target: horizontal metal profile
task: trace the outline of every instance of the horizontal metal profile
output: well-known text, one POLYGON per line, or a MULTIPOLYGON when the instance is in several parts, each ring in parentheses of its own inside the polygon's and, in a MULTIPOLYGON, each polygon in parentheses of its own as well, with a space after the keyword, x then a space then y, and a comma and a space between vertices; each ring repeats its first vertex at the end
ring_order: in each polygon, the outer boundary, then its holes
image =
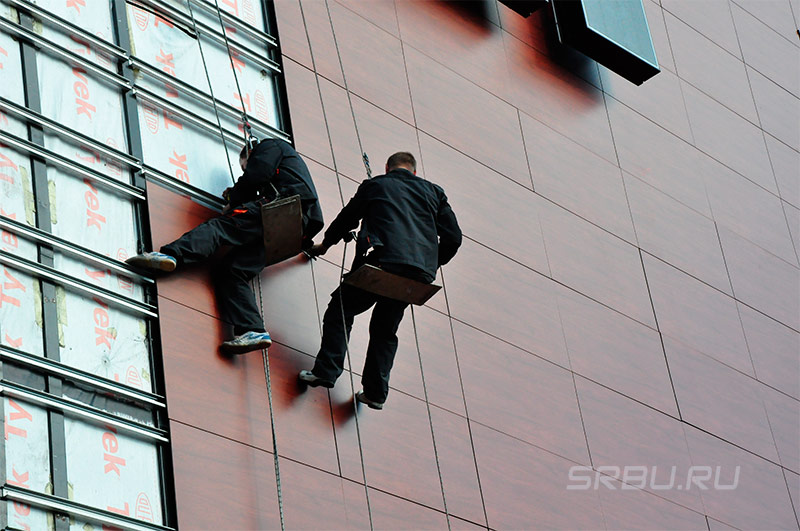
MULTIPOLYGON (((155 13, 162 13, 168 17, 178 22, 183 26, 190 28, 196 28, 199 33, 207 36, 224 47, 226 47, 225 35, 222 32, 222 27, 218 30, 201 21, 193 20, 191 16, 187 15, 172 7, 161 3, 157 3, 152 0, 136 0, 138 4, 149 6, 155 13)), ((231 44, 231 49, 235 49, 237 53, 255 63, 276 73, 281 73, 280 66, 275 62, 264 56, 264 52, 250 49, 250 48, 234 40, 231 44)))
POLYGON ((0 395, 6 396, 37 405, 44 408, 61 412, 68 416, 77 417, 100 426, 110 426, 138 438, 163 443, 169 443, 167 433, 163 430, 138 422, 119 417, 94 407, 83 404, 73 400, 56 396, 11 382, 5 379, 0 382, 0 395))
POLYGON ((99 142, 93 138, 61 124, 35 111, 0 96, 0 106, 11 114, 28 122, 39 126, 76 142, 87 145, 92 149, 99 152, 115 161, 125 165, 132 169, 138 170, 141 166, 140 162, 135 158, 126 153, 99 142))
POLYGON ((225 202, 221 198, 206 191, 183 182, 151 166, 144 165, 141 172, 147 179, 161 183, 166 187, 181 194, 187 195, 192 199, 212 209, 220 211, 225 202))
MULTIPOLYGON (((254 27, 242 20, 234 17, 224 11, 220 10, 219 11, 224 23, 241 31, 256 39, 260 40, 264 43, 273 47, 277 47, 277 41, 273 36, 254 27)), ((206 0, 190 0, 194 4, 202 7, 216 16, 217 12, 218 6, 206 0)))
POLYGON ((0 131, 0 141, 10 146, 43 159, 49 163, 88 179, 106 189, 111 190, 136 200, 146 200, 144 190, 129 184, 119 181, 88 168, 48 149, 6 132, 0 131))
MULTIPOLYGON (((156 78, 160 81, 188 94, 197 100, 210 106, 216 105, 219 110, 234 119, 241 120, 243 116, 243 112, 229 104, 211 96, 200 90, 162 71, 156 67, 132 55, 129 60, 129 65, 134 68, 139 69, 147 75, 156 78)), ((283 139, 289 141, 289 135, 279 129, 253 117, 248 114, 248 121, 253 128, 260 129, 268 132, 274 137, 283 139)), ((137 86, 137 90, 142 87, 137 86)))
POLYGON ((164 409, 166 406, 164 397, 122 385, 118 383, 64 364, 51 359, 27 353, 11 347, 0 345, 0 360, 15 363, 25 367, 34 372, 44 373, 71 382, 90 387, 96 391, 104 394, 109 394, 118 399, 143 405, 155 409, 164 409))
POLYGON ((124 77, 100 67, 65 48, 48 40, 29 30, 17 24, 9 22, 7 19, 0 17, 0 28, 14 34, 18 37, 31 43, 42 49, 50 52, 64 59, 71 61, 96 74, 104 80, 130 91, 132 86, 124 77))
POLYGON ((67 499, 49 494, 34 491, 6 484, 0 488, 0 498, 14 502, 25 504, 58 514, 63 514, 129 531, 173 531, 175 529, 147 522, 102 509, 83 504, 67 499))
POLYGON ((24 258, 12 255, 5 251, 0 250, 0 262, 33 276, 48 280, 63 287, 92 297, 96 297, 106 302, 141 315, 152 318, 158 317, 155 307, 128 297, 117 294, 107 289, 96 286, 84 281, 65 274, 55 269, 24 258))
POLYGON ((206 131, 218 137, 223 134, 227 140, 237 145, 243 145, 243 140, 241 134, 236 134, 226 129, 221 130, 216 123, 200 116, 196 113, 174 104, 145 87, 137 86, 134 92, 134 96, 138 99, 155 105, 168 110, 178 116, 197 127, 206 131))
POLYGON ((11 233, 42 245, 46 245, 65 254, 76 257, 82 260, 112 271, 119 275, 127 276, 144 284, 154 285, 154 280, 138 273, 125 264, 65 239, 4 216, 0 216, 0 228, 11 233))
POLYGON ((127 53, 121 48, 112 43, 105 41, 86 31, 82 28, 50 12, 45 10, 28 0, 2 0, 3 2, 30 13, 41 20, 50 22, 52 25, 64 30, 77 34, 94 48, 95 51, 100 50, 109 55, 115 57, 119 60, 123 60, 127 57, 127 53))

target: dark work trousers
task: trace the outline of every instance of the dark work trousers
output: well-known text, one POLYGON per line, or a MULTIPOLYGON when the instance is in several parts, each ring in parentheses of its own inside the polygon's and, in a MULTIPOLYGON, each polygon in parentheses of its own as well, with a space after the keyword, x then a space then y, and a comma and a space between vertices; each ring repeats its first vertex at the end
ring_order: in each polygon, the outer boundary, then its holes
POLYGON ((355 316, 364 312, 374 305, 369 327, 370 338, 362 375, 362 383, 364 392, 369 399, 379 402, 385 402, 389 388, 389 376, 398 346, 397 331, 404 314, 407 303, 380 296, 342 283, 333 293, 323 319, 322 343, 312 371, 316 376, 333 382, 343 373, 347 342, 355 316))
POLYGON ((224 245, 234 246, 222 259, 220 264, 211 272, 222 320, 233 326, 234 335, 240 335, 248 331, 264 332, 265 328, 252 290, 249 285, 249 281, 261 272, 265 266, 265 254, 260 206, 259 202, 250 202, 236 208, 230 213, 204 222, 171 243, 162 247, 160 251, 177 259, 179 264, 191 264, 207 258, 224 245))

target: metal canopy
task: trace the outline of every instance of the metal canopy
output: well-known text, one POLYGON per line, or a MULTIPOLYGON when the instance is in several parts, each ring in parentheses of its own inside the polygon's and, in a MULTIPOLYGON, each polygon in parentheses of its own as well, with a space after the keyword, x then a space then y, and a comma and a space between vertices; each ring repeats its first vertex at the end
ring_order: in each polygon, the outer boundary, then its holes
POLYGON ((441 285, 427 284, 385 271, 377 267, 365 263, 345 278, 344 283, 381 296, 417 305, 422 305, 441 289, 441 285))

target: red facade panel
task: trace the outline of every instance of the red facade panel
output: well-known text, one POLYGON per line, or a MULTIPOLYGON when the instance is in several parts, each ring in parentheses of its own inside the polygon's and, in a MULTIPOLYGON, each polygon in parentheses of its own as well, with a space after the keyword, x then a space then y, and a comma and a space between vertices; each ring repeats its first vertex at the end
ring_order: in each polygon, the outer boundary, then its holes
MULTIPOLYGON (((525 20, 501 3, 430 2, 410 0, 275 0, 294 142, 310 166, 328 224, 366 176, 360 153, 364 147, 376 176, 390 153, 406 149, 418 156, 418 174, 443 186, 465 232, 464 244, 436 281, 445 287, 424 307, 406 311, 386 407, 381 412, 354 406, 369 337, 367 314, 355 320, 346 370, 332 390, 298 387, 296 373, 311 366, 319 345, 322 315, 339 281, 343 254, 349 269, 354 246, 340 244, 314 263, 298 257, 265 270, 259 279, 266 324, 275 342, 269 350, 274 417, 286 528, 409 529, 508 529, 797 528, 800 505, 800 326, 797 306, 800 188, 797 177, 797 47, 789 2, 710 1, 643 0, 663 72, 638 88, 553 41, 552 16, 544 9, 525 20), (710 471, 706 490, 689 480, 710 471), (675 485, 659 489, 675 468, 675 485), (643 466, 651 476, 643 483, 637 478, 643 466)), ((158 281, 159 307, 180 523, 183 528, 272 529, 280 526, 265 374, 259 352, 228 360, 216 351, 226 332, 218 318, 207 267, 196 266, 158 281)), ((148 189, 154 245, 164 244, 215 213, 152 184, 148 189)))

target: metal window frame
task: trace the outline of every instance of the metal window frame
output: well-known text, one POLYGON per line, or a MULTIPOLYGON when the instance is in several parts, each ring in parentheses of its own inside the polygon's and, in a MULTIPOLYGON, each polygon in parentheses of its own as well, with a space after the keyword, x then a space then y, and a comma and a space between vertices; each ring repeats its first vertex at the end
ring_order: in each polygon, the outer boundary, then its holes
POLYGON ((58 361, 28 353, 12 347, 0 345, 0 361, 8 361, 29 368, 32 372, 43 373, 61 378, 65 381, 84 387, 89 387, 95 392, 102 394, 109 394, 118 400, 131 402, 142 406, 151 411, 166 408, 165 398, 156 394, 126 386, 115 381, 101 377, 89 372, 70 366, 58 361))
POLYGON ((137 100, 143 101, 159 107, 173 113, 194 126, 206 132, 218 137, 224 135, 226 141, 243 145, 242 135, 234 133, 226 129, 221 130, 216 124, 194 112, 172 103, 154 92, 151 89, 137 85, 134 94, 137 100))
MULTIPOLYGON (((276 38, 269 33, 263 31, 221 10, 219 12, 225 24, 247 33, 252 38, 260 40, 265 44, 272 47, 278 47, 278 42, 276 38)), ((189 0, 195 5, 205 9, 207 12, 211 12, 215 14, 218 6, 206 0, 189 0)))
POLYGON ((223 199, 202 189, 180 181, 158 169, 144 163, 141 173, 148 181, 153 181, 180 194, 188 196, 195 201, 213 210, 220 211, 224 205, 223 199))
POLYGON ((131 90, 132 86, 125 78, 114 72, 111 72, 89 61, 69 50, 44 38, 20 25, 8 21, 7 19, 0 17, 0 29, 7 31, 14 34, 20 39, 38 48, 49 52, 59 58, 74 62, 89 71, 94 73, 108 83, 116 85, 126 90, 131 90))
POLYGON ((122 262, 113 259, 82 246, 34 227, 29 226, 5 216, 0 215, 0 229, 4 230, 39 244, 46 245, 64 254, 72 256, 101 267, 105 269, 109 269, 120 275, 128 276, 148 286, 156 284, 152 278, 142 275, 122 262))
POLYGON ((175 531, 174 528, 149 523, 106 510, 97 508, 73 501, 65 498, 5 484, 0 489, 0 499, 22 503, 59 514, 66 514, 102 524, 107 524, 128 531, 175 531))
POLYGON ((88 179, 106 189, 135 200, 144 201, 146 197, 143 189, 114 179, 104 175, 77 162, 72 161, 57 153, 42 146, 23 139, 12 134, 0 131, 0 141, 10 146, 25 152, 29 155, 40 158, 53 165, 88 179))
MULTIPOLYGON (((151 11, 158 13, 162 13, 167 17, 177 22, 182 26, 189 29, 189 33, 194 35, 199 38, 197 34, 204 35, 219 44, 225 47, 225 37, 222 32, 222 28, 218 30, 201 21, 194 20, 189 16, 168 5, 154 3, 154 0, 137 0, 128 3, 133 6, 137 4, 149 7, 151 11), (195 26, 198 32, 193 31, 195 26)), ((276 73, 281 73, 279 65, 271 59, 262 57, 258 54, 262 53, 247 46, 239 42, 233 41, 231 47, 235 51, 261 67, 269 69, 276 73)))
POLYGON ((2 2, 27 12, 39 19, 49 22, 60 29, 76 33, 87 40, 94 47, 100 49, 105 53, 109 55, 114 56, 119 60, 124 60, 127 55, 124 49, 87 32, 78 26, 62 18, 27 0, 0 0, 2 2))
POLYGON ((92 297, 97 297, 106 302, 115 306, 148 318, 158 319, 157 309, 153 306, 122 295, 117 294, 105 288, 99 287, 77 278, 73 277, 46 265, 13 255, 5 251, 0 250, 0 262, 27 274, 55 283, 73 292, 92 297))
POLYGON ((135 421, 119 417, 95 407, 80 403, 67 397, 57 396, 48 392, 44 392, 6 380, 0 380, 0 396, 6 396, 33 404, 51 411, 60 412, 66 416, 77 417, 87 420, 94 425, 101 426, 112 426, 120 431, 137 438, 165 444, 169 442, 166 431, 135 421))
MULTIPOLYGON (((163 71, 136 56, 130 56, 128 64, 133 70, 139 70, 148 76, 153 77, 162 82, 173 86, 180 91, 184 92, 201 103, 215 107, 231 118, 242 119, 242 111, 231 105, 214 97, 163 71)), ((289 141, 289 135, 280 129, 267 123, 248 115, 248 122, 253 128, 262 130, 269 133, 274 137, 289 141)), ((136 83, 135 90, 146 90, 149 94, 154 94, 151 90, 136 83)), ((213 124, 214 128, 218 129, 217 125, 208 120, 208 124, 213 124)), ((241 145, 242 136, 238 135, 238 141, 241 145)), ((224 130, 233 134, 228 128, 224 130)))
POLYGON ((25 121, 31 123, 74 141, 80 144, 84 144, 121 164, 127 166, 134 171, 142 168, 139 160, 120 150, 99 142, 93 138, 71 128, 63 125, 47 117, 40 113, 18 104, 0 95, 0 108, 25 121))

